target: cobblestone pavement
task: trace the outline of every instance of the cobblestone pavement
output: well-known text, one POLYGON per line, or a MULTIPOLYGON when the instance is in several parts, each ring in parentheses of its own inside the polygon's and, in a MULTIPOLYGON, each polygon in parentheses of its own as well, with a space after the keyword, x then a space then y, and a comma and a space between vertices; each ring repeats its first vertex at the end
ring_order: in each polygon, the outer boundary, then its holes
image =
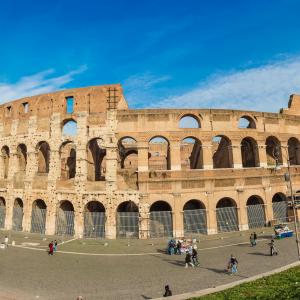
MULTIPOLYGON (((127 241, 121 241, 112 242, 107 248, 102 245, 104 252, 109 250, 116 253, 115 247, 120 250, 129 248, 136 252, 144 246, 148 252, 159 253, 154 255, 130 256, 110 256, 80 255, 57 252, 53 257, 48 257, 45 248, 40 247, 41 251, 11 247, 5 250, 0 250, 0 298, 15 299, 47 299, 75 300, 78 295, 83 295, 85 300, 108 299, 149 299, 162 296, 165 283, 170 284, 173 294, 178 294, 210 287, 241 279, 277 268, 297 260, 296 244, 294 238, 290 238, 276 241, 280 254, 274 257, 268 256, 268 240, 264 240, 265 236, 261 236, 262 239, 255 248, 248 245, 248 234, 245 235, 227 235, 225 239, 202 241, 199 246, 200 267, 184 269, 184 256, 170 256, 160 252, 163 245, 162 241, 133 241, 131 245, 127 247, 127 241), (239 273, 235 276, 230 276, 224 272, 229 257, 231 253, 237 256, 239 263, 239 273)), ((99 249, 99 245, 93 247, 92 241, 74 241, 59 247, 66 251, 87 249, 88 243, 90 253, 98 253, 94 248, 99 249)))

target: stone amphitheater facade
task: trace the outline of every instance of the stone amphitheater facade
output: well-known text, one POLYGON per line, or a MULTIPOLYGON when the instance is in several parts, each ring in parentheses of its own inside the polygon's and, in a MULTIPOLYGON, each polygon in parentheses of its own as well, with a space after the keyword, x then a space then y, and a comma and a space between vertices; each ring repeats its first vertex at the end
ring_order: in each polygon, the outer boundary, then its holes
POLYGON ((120 84, 73 89, 25 98, 0 105, 0 147, 1 151, 0 168, 0 228, 47 234, 66 234, 78 236, 114 238, 119 237, 136 237, 143 238, 169 236, 182 237, 236 230, 244 230, 270 224, 275 221, 290 221, 294 216, 288 204, 289 184, 283 178, 289 163, 295 192, 300 190, 300 96, 291 95, 287 108, 277 113, 216 109, 129 109, 120 84))

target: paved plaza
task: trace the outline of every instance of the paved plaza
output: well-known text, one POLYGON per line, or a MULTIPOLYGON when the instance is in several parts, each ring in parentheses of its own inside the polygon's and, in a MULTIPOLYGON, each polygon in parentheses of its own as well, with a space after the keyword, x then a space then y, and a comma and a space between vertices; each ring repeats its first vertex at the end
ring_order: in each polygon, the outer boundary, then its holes
MULTIPOLYGON (((198 244, 200 263, 200 267, 184 269, 184 256, 175 255, 169 256, 164 253, 167 240, 114 240, 110 241, 98 240, 74 240, 59 246, 59 251, 52 257, 47 256, 46 248, 52 236, 44 240, 39 236, 20 233, 11 233, 10 238, 16 241, 16 247, 10 247, 0 252, 0 293, 1 299, 75 299, 79 295, 83 296, 85 300, 108 299, 150 299, 162 296, 165 283, 169 284, 174 294, 179 294, 215 286, 242 279, 286 265, 297 260, 295 238, 290 238, 276 241, 280 254, 276 257, 268 256, 268 241, 271 230, 260 233, 260 240, 257 246, 253 248, 249 246, 249 232, 241 232, 219 236, 207 237, 198 244), (230 276, 224 272, 230 254, 236 255, 239 261, 239 273, 235 276, 230 276), (23 248, 24 244, 31 249, 23 248), (108 245, 104 246, 107 241, 108 245)), ((1 232, 2 239, 5 232, 1 232)))

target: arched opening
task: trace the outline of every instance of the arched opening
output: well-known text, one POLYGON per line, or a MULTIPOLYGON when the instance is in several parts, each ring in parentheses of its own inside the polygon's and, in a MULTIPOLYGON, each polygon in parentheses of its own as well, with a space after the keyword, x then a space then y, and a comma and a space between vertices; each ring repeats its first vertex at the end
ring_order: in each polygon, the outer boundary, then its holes
POLYGON ((233 199, 226 197, 219 200, 216 207, 217 221, 218 232, 224 232, 237 231, 239 230, 238 221, 237 207, 236 203, 233 199))
POLYGON ((3 146, 1 150, 2 156, 2 167, 3 177, 5 180, 8 176, 9 164, 10 156, 10 152, 8 146, 3 146))
POLYGON ((172 207, 166 202, 164 201, 156 201, 151 205, 150 210, 150 237, 152 238, 165 237, 172 237, 173 235, 172 207))
POLYGON ((120 204, 117 209, 117 237, 122 238, 126 237, 127 238, 138 238, 139 236, 139 213, 137 205, 132 201, 125 201, 120 204))
POLYGON ((4 228, 5 226, 6 208, 6 203, 4 198, 2 197, 0 197, 0 228, 4 228))
POLYGON ((27 148, 25 144, 19 144, 17 148, 17 157, 18 167, 18 171, 23 172, 25 172, 27 163, 27 148))
POLYGON ((66 200, 62 201, 61 201, 57 209, 56 216, 56 235, 66 235, 73 236, 74 234, 74 209, 73 205, 70 201, 66 200))
POLYGON ((86 204, 84 211, 84 237, 89 238, 104 238, 105 236, 105 209, 102 203, 101 203, 97 201, 91 201, 86 204))
POLYGON ((77 123, 72 119, 68 119, 63 122, 62 135, 67 136, 76 136, 77 134, 77 123))
POLYGON ((254 228, 264 227, 266 224, 265 211, 264 207, 264 203, 261 197, 254 195, 250 197, 249 197, 246 204, 247 206, 248 225, 249 229, 254 228))
POLYGON ((186 115, 182 117, 179 122, 179 128, 200 128, 201 126, 199 119, 193 115, 186 115))
POLYGON ((104 149, 103 144, 103 140, 99 138, 95 138, 95 139, 90 140, 87 146, 87 180, 90 181, 105 181, 106 165, 106 149, 104 149))
POLYGON ((290 163, 290 165, 300 165, 300 145, 299 140, 293 137, 288 140, 288 151, 290 163))
POLYGON ((60 150, 61 170, 61 180, 67 180, 75 177, 76 171, 76 147, 74 143, 72 142, 66 142, 61 145, 60 150))
POLYGON ((205 205, 200 201, 195 199, 192 199, 185 203, 184 208, 183 206, 184 227, 184 231, 186 237, 186 235, 195 234, 207 234, 207 221, 205 205))
POLYGON ((239 121, 238 128, 245 129, 256 129, 256 125, 254 120, 249 116, 245 116, 247 115, 243 116, 239 119, 239 121))
POLYGON ((232 168, 233 166, 233 161, 232 148, 231 141, 225 136, 215 136, 212 140, 213 159, 213 168, 232 168))
POLYGON ((169 143, 167 139, 163 137, 153 137, 149 142, 149 161, 148 159, 149 166, 149 170, 170 170, 170 150, 169 143))
POLYGON ((282 193, 276 193, 272 198, 273 218, 277 223, 286 222, 288 221, 288 205, 286 196, 282 193))
POLYGON ((46 220, 47 211, 47 207, 45 203, 42 199, 38 199, 34 201, 32 205, 31 224, 31 232, 36 233, 45 234, 46 220))
POLYGON ((250 137, 247 137, 242 140, 241 145, 242 164, 244 168, 251 167, 259 167, 259 158, 258 147, 257 143, 254 139, 250 137))
POLYGON ((271 136, 266 139, 266 146, 267 162, 268 166, 272 166, 281 165, 282 163, 282 157, 281 146, 280 142, 276 137, 272 136, 271 136))
POLYGON ((180 149, 181 161, 181 168, 182 170, 193 169, 202 169, 203 167, 203 154, 201 142, 197 139, 193 137, 189 137, 184 139, 181 141, 180 149))
POLYGON ((44 141, 42 141, 38 143, 37 148, 37 155, 38 169, 38 173, 49 173, 49 169, 50 153, 50 148, 48 143, 44 141))
POLYGON ((16 231, 22 231, 23 213, 23 202, 20 198, 16 198, 14 202, 12 224, 12 229, 16 231))

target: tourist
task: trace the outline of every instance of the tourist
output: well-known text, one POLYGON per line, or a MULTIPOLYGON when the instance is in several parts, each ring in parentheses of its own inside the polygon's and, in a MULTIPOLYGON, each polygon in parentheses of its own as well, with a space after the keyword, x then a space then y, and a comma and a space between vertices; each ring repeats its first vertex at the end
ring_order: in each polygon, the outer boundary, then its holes
POLYGON ((250 239, 250 243, 252 247, 255 245, 254 238, 254 236, 251 232, 250 239))
POLYGON ((197 266, 199 265, 198 258, 198 254, 196 248, 196 246, 194 246, 192 250, 192 258, 193 264, 197 266))
POLYGON ((191 265, 194 269, 194 265, 191 260, 191 255, 188 250, 187 252, 186 250, 185 264, 185 268, 188 268, 188 265, 191 265))
POLYGON ((49 255, 53 255, 53 251, 54 247, 53 246, 53 242, 52 240, 50 244, 49 242, 49 255))
POLYGON ((7 249, 8 245, 8 236, 5 236, 4 241, 5 246, 7 249))
POLYGON ((181 255, 181 249, 182 245, 179 239, 176 246, 176 253, 179 255, 181 255))
POLYGON ((272 256, 275 255, 273 254, 278 255, 278 252, 276 248, 275 247, 275 243, 274 239, 271 239, 271 242, 269 243, 270 249, 270 255, 272 256))
POLYGON ((58 244, 56 240, 54 240, 53 249, 55 253, 57 250, 57 246, 58 244))
POLYGON ((167 297, 172 296, 172 293, 169 287, 169 285, 166 285, 165 288, 165 292, 163 296, 163 297, 167 297))
POLYGON ((258 244, 257 243, 257 236, 256 232, 253 233, 254 245, 258 244))
POLYGON ((238 262, 236 258, 237 257, 234 257, 231 253, 231 255, 228 266, 228 270, 229 270, 231 275, 237 273, 238 269, 237 271, 238 262))

